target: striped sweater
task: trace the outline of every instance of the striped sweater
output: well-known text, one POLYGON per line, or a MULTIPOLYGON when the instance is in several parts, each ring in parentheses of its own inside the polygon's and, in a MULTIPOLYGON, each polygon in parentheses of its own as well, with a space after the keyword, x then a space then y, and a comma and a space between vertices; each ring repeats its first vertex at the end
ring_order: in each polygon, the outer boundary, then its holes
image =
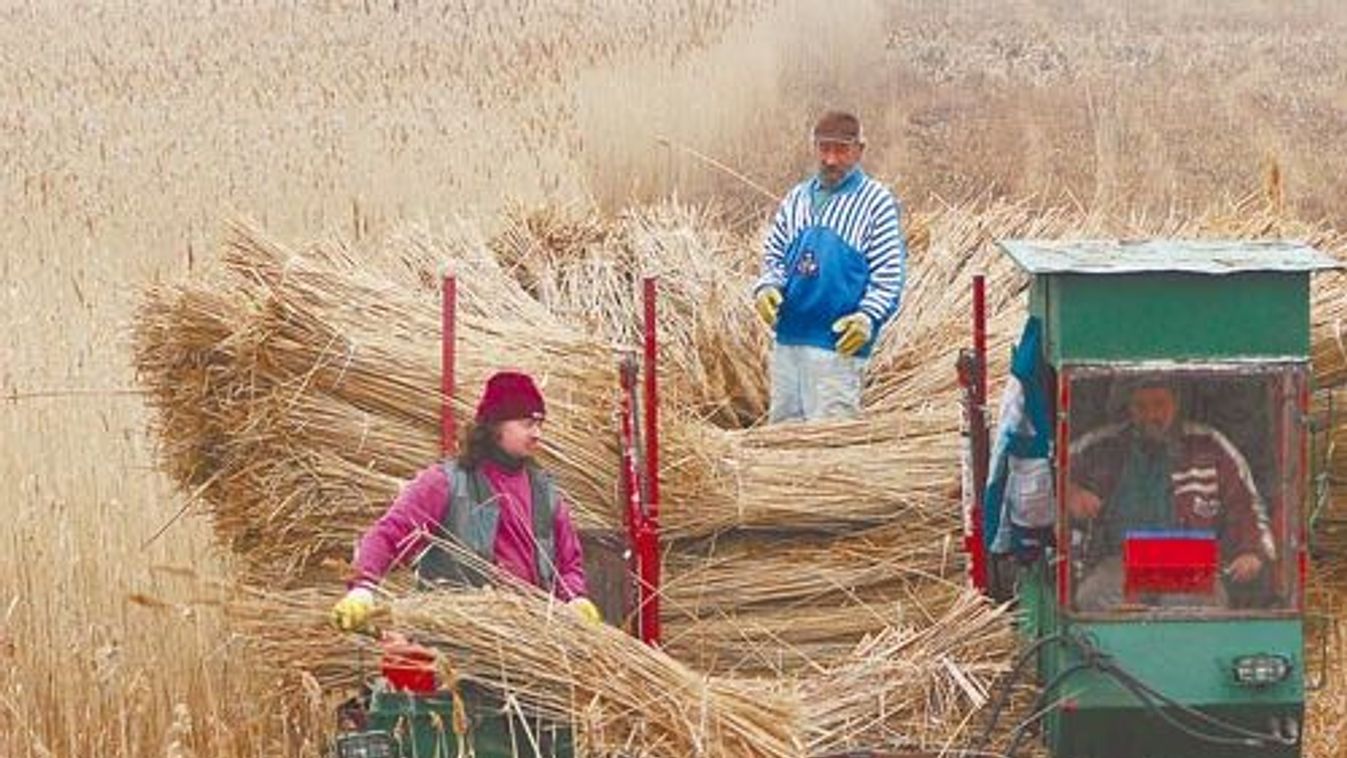
MULTIPOLYGON (((906 252, 899 203, 888 189, 856 168, 830 193, 822 192, 816 176, 793 187, 778 208, 765 242, 761 274, 754 291, 767 287, 779 287, 784 297, 775 330, 778 343, 833 349, 837 336, 830 330, 834 320, 858 311, 870 317, 876 337, 880 327, 898 312, 906 274, 906 252)), ((873 346, 874 338, 857 353, 866 357, 873 346)))

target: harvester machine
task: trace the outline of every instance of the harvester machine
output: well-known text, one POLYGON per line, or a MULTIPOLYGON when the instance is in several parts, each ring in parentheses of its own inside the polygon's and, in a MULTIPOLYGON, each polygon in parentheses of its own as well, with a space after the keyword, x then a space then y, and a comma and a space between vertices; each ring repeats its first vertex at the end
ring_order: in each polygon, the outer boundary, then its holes
POLYGON ((999 735, 1008 754, 1020 754, 1035 737, 1060 758, 1293 757, 1302 754, 1306 692, 1328 663, 1306 650, 1307 511, 1311 496, 1310 275, 1339 265, 1318 251, 1298 243, 1231 241, 1006 241, 999 248, 1030 276, 1027 322, 1013 355, 995 432, 982 418, 986 397, 985 329, 975 314, 975 348, 959 361, 968 410, 965 483, 966 535, 973 583, 995 597, 1014 600, 1023 649, 986 715, 986 736, 999 735), (1007 692, 1034 677, 1038 693, 1027 718, 1003 719, 1007 692))

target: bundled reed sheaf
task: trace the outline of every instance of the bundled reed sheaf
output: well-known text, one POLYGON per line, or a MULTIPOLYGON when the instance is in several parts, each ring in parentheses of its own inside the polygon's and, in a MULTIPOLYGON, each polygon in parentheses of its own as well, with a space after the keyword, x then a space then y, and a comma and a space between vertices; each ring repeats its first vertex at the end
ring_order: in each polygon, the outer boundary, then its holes
MULTIPOLYGON (((760 682, 712 677, 697 672, 615 628, 591 626, 565 607, 523 587, 409 594, 387 602, 388 613, 377 620, 436 651, 441 684, 449 688, 464 680, 478 684, 521 709, 574 729, 589 754, 601 756, 753 756, 792 758, 803 755, 800 704, 791 687, 772 687, 760 682)), ((251 593, 232 602, 230 612, 243 628, 260 639, 267 656, 297 670, 318 673, 320 684, 331 686, 350 681, 357 673, 351 642, 323 628, 320 622, 332 595, 299 590, 286 593, 251 593), (287 636, 274 634, 276 626, 303 632, 287 636)), ((366 660, 378 660, 378 651, 366 651, 366 660)))
MULTIPOLYGON (((858 745, 939 748, 963 732, 967 714, 984 702, 993 678, 1002 671, 1012 638, 1001 610, 972 592, 951 591, 942 618, 890 619, 891 628, 844 652, 837 665, 801 676, 768 680, 706 675, 610 626, 595 627, 540 592, 497 577, 493 588, 391 596, 377 620, 435 651, 441 685, 450 689, 470 681, 518 709, 574 729, 587 754, 602 756, 804 756, 858 745)), ((348 641, 320 624, 333 594, 308 590, 281 592, 250 590, 236 593, 226 606, 241 630, 260 639, 265 659, 281 662, 327 688, 352 683, 361 673, 348 641)), ((380 653, 369 649, 362 658, 372 662, 380 653)))
MULTIPOLYGON (((864 419, 767 427, 755 425, 766 406, 765 335, 747 298, 756 265, 756 242, 707 213, 671 206, 630 210, 617 219, 557 209, 509 214, 499 235, 488 239, 469 223, 413 228, 358 250, 332 240, 293 250, 242 224, 231 228, 217 278, 151 289, 136 321, 136 363, 151 398, 166 469, 201 505, 250 582, 278 588, 337 587, 355 536, 381 512, 402 481, 437 458, 439 447, 439 273, 451 267, 459 278, 458 391, 451 402, 459 419, 469 418, 482 381, 493 369, 520 368, 539 376, 548 402, 548 429, 542 459, 573 503, 582 529, 619 529, 616 360, 636 345, 640 279, 658 273, 661 287, 662 480, 667 650, 702 671, 794 679, 841 671, 859 655, 882 669, 881 650, 932 650, 909 641, 958 635, 959 581, 959 395, 953 363, 968 339, 970 277, 988 275, 991 376, 999 378, 1023 318, 1024 276, 994 248, 995 239, 1021 237, 1277 237, 1302 239, 1343 258, 1339 237, 1244 204, 1205 219, 1121 222, 1005 204, 985 208, 949 207, 915 219, 906 298, 897 324, 884 333, 870 365, 864 419)), ((859 712, 889 699, 872 697, 882 685, 853 671, 857 685, 847 723, 877 725, 925 744, 956 738, 964 709, 977 706, 977 689, 952 674, 959 697, 931 697, 950 706, 937 720, 907 708, 889 721, 859 712)), ((1321 276, 1315 282, 1314 359, 1321 384, 1347 379, 1338 331, 1343 300, 1341 277, 1321 276)), ((810 725, 810 745, 843 745, 855 730, 819 731, 810 725)), ((931 662, 902 659, 915 672, 931 662)), ((1006 620, 997 615, 976 638, 1006 620)))

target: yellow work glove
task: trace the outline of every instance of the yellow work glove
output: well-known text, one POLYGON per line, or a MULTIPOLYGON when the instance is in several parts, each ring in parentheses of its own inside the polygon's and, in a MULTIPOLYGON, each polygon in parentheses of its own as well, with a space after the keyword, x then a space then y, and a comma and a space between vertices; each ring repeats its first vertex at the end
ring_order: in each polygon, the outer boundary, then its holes
POLYGON ((572 609, 581 619, 590 624, 598 626, 603 624, 602 616, 599 610, 595 604, 587 598, 583 597, 577 597, 568 602, 568 607, 572 609))
POLYGON ((833 332, 840 335, 835 342, 835 349, 841 356, 850 356, 854 354, 870 341, 873 334, 873 325, 869 317, 863 313, 857 312, 840 318, 833 323, 831 328, 833 332))
POLYGON ((333 627, 341 631, 350 632, 364 631, 368 624, 374 608, 374 595, 369 589, 362 587, 357 587, 350 590, 332 609, 330 615, 330 622, 333 627))
POLYGON ((765 287, 755 296, 755 308, 759 316, 768 327, 775 327, 783 297, 781 290, 775 287, 765 287))

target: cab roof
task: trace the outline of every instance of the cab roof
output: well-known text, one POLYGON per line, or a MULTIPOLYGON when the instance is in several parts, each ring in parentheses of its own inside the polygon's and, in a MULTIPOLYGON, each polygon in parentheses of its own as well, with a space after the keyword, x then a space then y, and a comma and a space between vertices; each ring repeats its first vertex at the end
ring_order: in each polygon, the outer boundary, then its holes
POLYGON ((1342 263, 1306 244, 1294 241, 1145 239, 1141 240, 1012 240, 999 240, 999 245, 1018 265, 1031 274, 1133 274, 1153 272, 1178 272, 1217 275, 1251 272, 1306 272, 1343 268, 1342 263))

